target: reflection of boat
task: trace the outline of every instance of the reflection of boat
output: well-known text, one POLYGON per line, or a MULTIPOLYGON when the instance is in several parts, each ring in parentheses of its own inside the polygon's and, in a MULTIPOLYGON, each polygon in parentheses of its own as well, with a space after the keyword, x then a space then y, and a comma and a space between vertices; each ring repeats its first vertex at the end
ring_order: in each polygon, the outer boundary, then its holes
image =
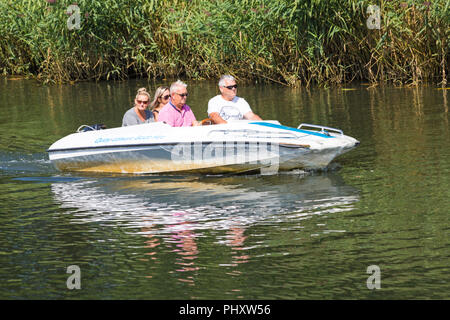
POLYGON ((153 123, 141 125, 74 133, 55 142, 48 150, 50 160, 59 169, 65 171, 80 171, 126 173, 140 173, 187 172, 210 173, 242 172, 261 169, 270 171, 289 170, 299 168, 315 169, 326 167, 334 158, 358 145, 358 141, 343 134, 341 130, 321 126, 301 125, 297 129, 280 125, 277 121, 236 121, 225 124, 205 126, 173 128, 163 123, 153 123))
POLYGON ((52 184, 51 188, 55 199, 61 207, 73 214, 73 221, 78 223, 107 222, 133 228, 142 228, 151 225, 157 226, 154 232, 168 234, 179 228, 208 229, 227 230, 236 220, 242 225, 252 225, 258 222, 273 222, 281 220, 296 220, 326 213, 336 213, 354 209, 353 205, 359 198, 357 190, 345 184, 338 175, 328 174, 299 176, 295 174, 280 174, 269 176, 262 176, 257 179, 253 176, 206 177, 152 176, 143 178, 135 177, 87 179, 82 178, 77 180, 52 184))

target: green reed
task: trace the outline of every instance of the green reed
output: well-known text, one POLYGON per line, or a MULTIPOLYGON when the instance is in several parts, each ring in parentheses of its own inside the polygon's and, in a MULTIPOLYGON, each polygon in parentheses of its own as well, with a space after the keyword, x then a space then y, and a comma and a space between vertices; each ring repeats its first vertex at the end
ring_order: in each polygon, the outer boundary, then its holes
POLYGON ((422 1, 318 0, 190 0, 80 0, 76 2, 80 9, 80 29, 69 30, 67 26, 68 15, 65 10, 74 1, 56 0, 52 4, 45 0, 0 0, 0 72, 4 74, 30 74, 45 82, 67 82, 94 79, 125 79, 131 77, 169 78, 178 77, 198 79, 215 78, 224 73, 231 73, 242 79, 271 81, 294 86, 316 84, 323 85, 345 83, 355 80, 366 80, 372 83, 391 82, 402 84, 417 84, 423 81, 441 82, 444 86, 447 81, 450 40, 450 9, 448 0, 422 1), (367 7, 372 4, 378 4, 381 14, 380 29, 369 29, 366 24, 368 18, 367 7))

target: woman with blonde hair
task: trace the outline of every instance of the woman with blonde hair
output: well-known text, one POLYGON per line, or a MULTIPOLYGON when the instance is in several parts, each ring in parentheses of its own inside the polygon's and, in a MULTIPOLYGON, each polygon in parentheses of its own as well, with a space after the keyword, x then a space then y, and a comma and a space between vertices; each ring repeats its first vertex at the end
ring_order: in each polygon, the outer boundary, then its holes
POLYGON ((163 106, 167 104, 169 101, 170 96, 169 89, 167 86, 161 86, 156 89, 156 90, 154 98, 150 105, 150 108, 153 114, 155 121, 158 121, 158 117, 159 113, 163 106))
POLYGON ((134 106, 125 113, 122 122, 122 126, 127 126, 141 124, 146 123, 155 122, 153 115, 147 108, 150 101, 150 95, 145 88, 140 88, 137 92, 134 102, 134 106))

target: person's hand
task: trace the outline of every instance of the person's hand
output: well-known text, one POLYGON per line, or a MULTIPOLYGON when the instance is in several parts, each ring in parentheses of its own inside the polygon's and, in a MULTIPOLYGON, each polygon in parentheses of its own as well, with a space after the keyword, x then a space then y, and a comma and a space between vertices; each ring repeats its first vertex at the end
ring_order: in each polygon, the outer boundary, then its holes
POLYGON ((199 126, 202 124, 198 121, 196 121, 194 120, 192 124, 192 126, 199 126))

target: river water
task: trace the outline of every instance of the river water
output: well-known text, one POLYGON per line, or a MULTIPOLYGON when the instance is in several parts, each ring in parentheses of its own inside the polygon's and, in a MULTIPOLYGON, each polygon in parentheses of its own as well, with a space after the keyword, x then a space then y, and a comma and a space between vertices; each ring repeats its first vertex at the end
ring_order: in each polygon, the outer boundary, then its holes
MULTIPOLYGON (((335 160, 325 172, 296 171, 268 176, 255 174, 234 176, 107 175, 60 173, 49 162, 46 150, 54 141, 76 130, 82 124, 104 123, 109 127, 119 126, 124 112, 129 109, 137 88, 144 86, 153 91, 160 84, 141 80, 44 86, 30 80, 0 78, 0 299, 450 299, 450 241, 449 237, 450 179, 449 91, 431 85, 417 88, 369 87, 365 84, 329 89, 295 89, 265 84, 242 84, 237 91, 263 119, 276 119, 285 125, 297 127, 300 122, 319 124, 338 128, 362 142, 359 147, 335 160), (79 266, 81 288, 69 290, 67 267, 79 266)), ((198 119, 206 118, 207 101, 218 92, 215 83, 207 81, 188 81, 189 103, 198 119)))

